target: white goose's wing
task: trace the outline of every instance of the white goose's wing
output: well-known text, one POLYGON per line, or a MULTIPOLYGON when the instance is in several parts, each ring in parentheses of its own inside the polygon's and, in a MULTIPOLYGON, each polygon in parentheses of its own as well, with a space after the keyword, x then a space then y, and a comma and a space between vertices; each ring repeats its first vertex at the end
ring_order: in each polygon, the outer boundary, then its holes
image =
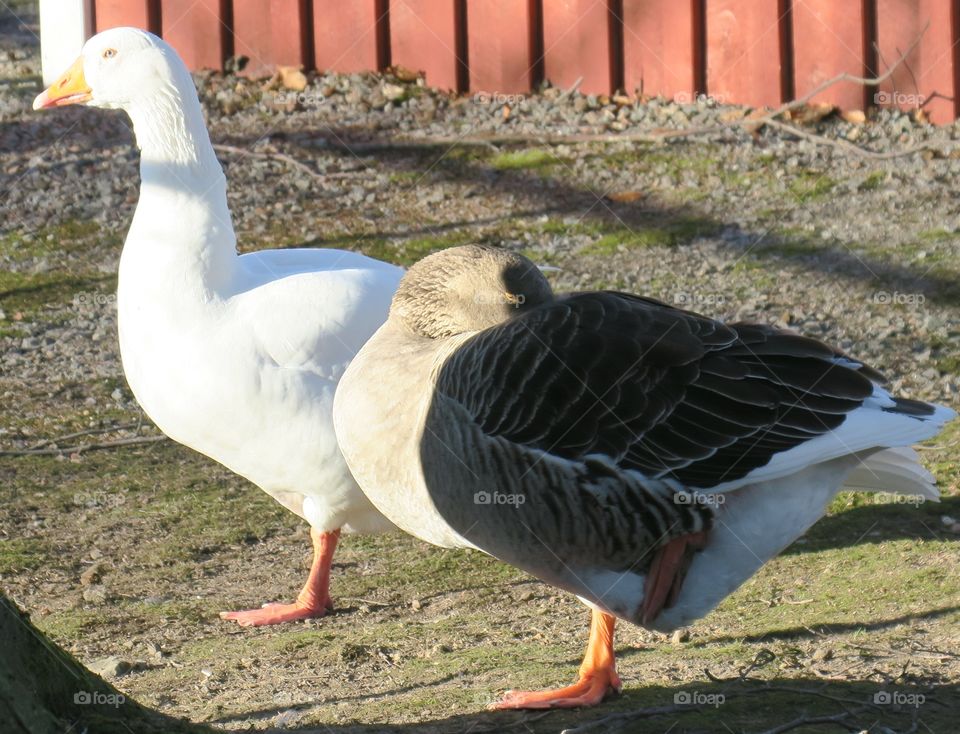
POLYGON ((402 269, 352 252, 300 249, 260 252, 241 257, 248 287, 234 297, 238 316, 250 326, 263 353, 281 368, 306 370, 336 382, 348 363, 386 318, 392 296, 403 273, 402 269))

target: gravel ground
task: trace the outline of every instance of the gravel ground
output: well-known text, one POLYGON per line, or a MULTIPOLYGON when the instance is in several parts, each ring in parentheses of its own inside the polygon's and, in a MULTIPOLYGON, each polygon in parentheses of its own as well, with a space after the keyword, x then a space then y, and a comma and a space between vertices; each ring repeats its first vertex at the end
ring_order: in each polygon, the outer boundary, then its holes
MULTIPOLYGON (((742 127, 655 143, 631 141, 545 145, 543 135, 636 135, 730 123, 752 112, 703 100, 695 104, 609 99, 549 88, 525 97, 453 97, 392 75, 310 75, 302 93, 231 75, 202 74, 195 77, 216 142, 229 180, 229 201, 242 250, 300 245, 348 248, 407 264, 437 248, 472 241, 496 242, 560 269, 551 276, 558 290, 609 287, 641 293, 718 317, 773 322, 831 342, 886 372, 895 391, 960 407, 960 182, 960 126, 931 127, 905 111, 871 112, 861 125, 832 115, 801 127, 807 133, 889 154, 923 144, 925 151, 885 159, 863 156, 768 126, 752 131, 742 127), (452 144, 453 138, 526 134, 527 143, 452 144), (313 173, 275 156, 286 153, 313 173)), ((29 105, 39 89, 39 52, 29 4, 19 3, 16 14, 0 10, 0 391, 0 449, 22 449, 54 434, 138 418, 118 360, 113 292, 120 248, 137 200, 138 158, 127 119, 120 113, 71 108, 34 114, 29 105)), ((950 468, 941 479, 946 493, 957 493, 955 433, 936 459, 950 468)), ((190 714, 192 704, 180 701, 174 711, 190 714)))
MULTIPOLYGON (((541 94, 512 98, 455 98, 414 83, 377 75, 313 75, 300 93, 232 76, 197 75, 214 140, 243 149, 222 155, 230 184, 230 202, 242 248, 309 244, 402 249, 406 240, 496 240, 563 267, 556 284, 563 289, 608 285, 657 296, 726 318, 760 318, 830 339, 860 356, 874 361, 920 397, 958 400, 956 371, 936 368, 955 362, 958 340, 956 262, 960 225, 960 127, 918 124, 909 113, 881 111, 860 125, 833 116, 805 130, 886 153, 925 143, 930 150, 883 161, 863 158, 768 127, 751 134, 741 128, 654 145, 638 143, 537 146, 540 134, 639 133, 726 123, 750 112, 705 101, 687 106, 659 100, 633 104, 547 88, 541 94), (419 139, 485 134, 530 135, 527 146, 411 145, 419 139), (263 153, 285 151, 315 170, 317 178, 263 153)), ((1 233, 26 245, 1 260, 10 272, 38 275, 74 261, 105 275, 115 272, 119 244, 137 203, 137 153, 124 115, 76 108, 35 114, 28 107, 37 90, 38 50, 34 36, 7 14, 2 24, 4 90, 0 98, 1 233), (98 234, 81 253, 41 246, 62 236, 51 228, 65 220, 98 224, 98 234)), ((65 323, 52 327, 23 320, 5 346, 2 364, 26 377, 108 371, 120 375, 115 354, 105 361, 99 340, 113 333, 113 311, 80 298, 65 323)))

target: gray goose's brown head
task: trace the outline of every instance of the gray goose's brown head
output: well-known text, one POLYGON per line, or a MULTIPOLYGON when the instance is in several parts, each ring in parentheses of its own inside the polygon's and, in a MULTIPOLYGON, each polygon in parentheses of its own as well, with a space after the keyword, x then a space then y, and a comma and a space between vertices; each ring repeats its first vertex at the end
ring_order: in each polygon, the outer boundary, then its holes
POLYGON ((518 313, 552 301, 553 294, 549 284, 536 265, 523 256, 494 247, 481 245, 468 245, 448 249, 431 255, 411 267, 402 280, 393 300, 390 313, 392 319, 398 319, 415 333, 430 338, 446 338, 460 333, 478 331, 500 324, 518 313))

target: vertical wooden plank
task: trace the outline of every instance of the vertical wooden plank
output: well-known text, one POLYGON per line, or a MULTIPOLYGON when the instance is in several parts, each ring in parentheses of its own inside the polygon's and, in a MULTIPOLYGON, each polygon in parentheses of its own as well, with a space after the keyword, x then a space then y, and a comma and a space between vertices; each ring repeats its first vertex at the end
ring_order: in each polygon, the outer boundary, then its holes
POLYGON ((227 54, 226 34, 228 29, 225 24, 227 9, 225 0, 163 0, 162 9, 162 37, 175 48, 190 69, 210 68, 220 69, 227 54))
POLYGON ((85 41, 93 32, 93 6, 91 0, 40 0, 39 7, 42 76, 44 85, 52 84, 78 57, 85 41))
POLYGON ((461 76, 460 67, 467 66, 458 42, 458 26, 457 0, 390 0, 390 38, 392 62, 414 70, 425 71, 427 85, 445 89, 459 89, 461 76))
POLYGON ((148 0, 95 0, 95 12, 96 32, 116 27, 131 26, 149 30, 156 30, 150 27, 151 14, 148 0))
POLYGON ((486 0, 467 4, 470 89, 475 92, 492 92, 515 93, 530 91, 534 84, 534 64, 533 49, 535 45, 534 10, 529 0, 486 0))
POLYGON ((246 56, 249 60, 243 71, 246 76, 259 77, 269 75, 277 65, 292 66, 312 66, 313 59, 306 56, 307 36, 307 13, 306 0, 233 0, 233 16, 234 54, 246 56))
POLYGON ((545 0, 543 11, 544 75, 555 86, 568 88, 582 77, 579 89, 585 93, 608 93, 614 91, 615 79, 614 65, 611 56, 611 16, 608 4, 605 0, 545 0))
POLYGON ((707 92, 720 102, 772 107, 780 104, 783 96, 781 55, 780 4, 777 0, 708 0, 706 7, 706 42, 707 92))
POLYGON ((933 122, 944 123, 954 120, 957 110, 953 99, 957 94, 957 72, 953 47, 953 41, 956 31, 953 3, 942 0, 877 0, 878 54, 878 73, 885 73, 911 45, 929 23, 927 30, 919 44, 907 57, 905 61, 877 91, 875 101, 882 106, 895 106, 910 110, 922 104, 933 122))
MULTIPOLYGON (((871 40, 868 35, 868 25, 862 2, 839 3, 835 0, 804 0, 793 5, 794 75, 795 91, 797 98, 806 95, 818 86, 844 72, 857 76, 869 76, 869 49, 871 40)), ((865 109, 873 95, 872 90, 850 82, 843 82, 830 87, 814 97, 813 102, 833 104, 843 109, 865 109)))
POLYGON ((697 29, 698 19, 696 11, 699 0, 651 0, 641 3, 628 1, 624 5, 623 27, 625 88, 627 92, 675 99, 679 101, 691 101, 698 90, 698 55, 696 46, 699 34, 697 29))
POLYGON ((272 56, 269 60, 275 64, 313 68, 312 50, 310 46, 310 35, 308 5, 307 0, 270 0, 272 17, 271 26, 272 56))
POLYGON ((342 72, 351 72, 376 70, 388 65, 387 0, 313 0, 314 63, 318 70, 342 72))

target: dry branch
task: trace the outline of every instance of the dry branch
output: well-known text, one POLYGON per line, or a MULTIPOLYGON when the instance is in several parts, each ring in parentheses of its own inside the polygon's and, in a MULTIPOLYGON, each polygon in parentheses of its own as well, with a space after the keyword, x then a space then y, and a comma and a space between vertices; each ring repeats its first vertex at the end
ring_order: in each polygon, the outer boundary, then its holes
POLYGON ((231 145, 217 143, 212 146, 218 151, 243 157, 249 156, 257 158, 276 160, 287 164, 305 173, 315 180, 330 180, 340 178, 351 178, 363 173, 365 171, 357 171, 326 173, 320 173, 301 161, 287 154, 277 151, 255 151, 231 145))
POLYGON ((757 734, 781 734, 804 726, 808 726, 828 724, 834 724, 844 728, 848 731, 862 731, 861 726, 844 721, 854 716, 864 712, 868 707, 863 708, 834 715, 816 716, 812 717, 802 716, 790 721, 759 733, 757 734))
POLYGON ((140 421, 123 424, 119 424, 88 429, 66 434, 58 437, 45 439, 31 446, 29 450, 34 450, 43 448, 52 444, 57 445, 65 441, 88 435, 92 435, 132 429, 140 426, 140 421))
POLYGON ((0 450, 0 456, 12 456, 69 455, 78 454, 90 451, 153 443, 169 440, 165 435, 134 437, 112 441, 84 444, 61 448, 47 448, 16 450, 0 450))
POLYGON ((574 727, 562 730, 560 734, 580 734, 598 729, 605 732, 611 730, 610 725, 618 723, 622 724, 637 719, 687 712, 700 711, 700 707, 687 705, 675 705, 671 706, 658 706, 648 707, 631 711, 615 713, 574 727))

